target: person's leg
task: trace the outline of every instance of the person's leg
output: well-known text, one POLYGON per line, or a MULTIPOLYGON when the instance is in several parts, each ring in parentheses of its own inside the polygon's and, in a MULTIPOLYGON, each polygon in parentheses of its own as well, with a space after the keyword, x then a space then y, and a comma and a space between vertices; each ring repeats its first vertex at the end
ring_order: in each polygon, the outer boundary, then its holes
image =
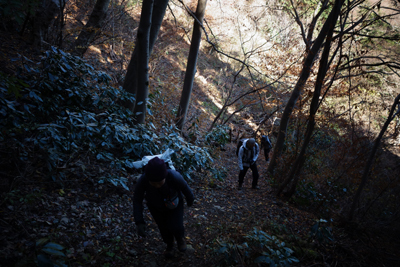
POLYGON ((245 167, 244 165, 243 170, 240 170, 239 175, 239 188, 241 188, 244 180, 244 178, 249 167, 245 167))
POLYGON ((252 188, 257 188, 258 181, 259 177, 258 168, 257 170, 257 165, 255 162, 254 164, 250 166, 250 167, 252 171, 253 179, 252 184, 252 188))
POLYGON ((184 233, 183 216, 184 210, 183 199, 180 198, 178 206, 175 209, 169 210, 169 214, 167 224, 168 229, 171 231, 176 240, 184 238, 184 233))
POLYGON ((168 249, 169 247, 173 248, 174 237, 173 233, 170 228, 169 230, 168 223, 168 210, 161 209, 152 207, 149 207, 149 210, 159 229, 162 238, 164 242, 165 244, 166 242, 168 249))
POLYGON ((183 220, 184 207, 183 203, 183 199, 180 199, 179 203, 176 209, 170 210, 170 212, 167 225, 170 230, 173 234, 176 240, 178 245, 178 249, 182 252, 186 250, 187 246, 186 246, 184 229, 183 220))
POLYGON ((270 149, 266 147, 264 149, 264 153, 266 162, 269 162, 269 157, 270 149))

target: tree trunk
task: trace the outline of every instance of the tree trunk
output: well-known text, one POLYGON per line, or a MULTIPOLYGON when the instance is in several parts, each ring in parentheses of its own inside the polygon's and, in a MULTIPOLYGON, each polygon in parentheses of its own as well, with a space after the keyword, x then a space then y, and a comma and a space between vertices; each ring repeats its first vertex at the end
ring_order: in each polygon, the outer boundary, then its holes
POLYGON ((277 196, 279 196, 287 185, 293 180, 292 188, 287 192, 286 197, 290 198, 294 194, 298 179, 298 177, 294 179, 296 175, 298 176, 305 161, 305 156, 308 145, 311 139, 312 135, 315 125, 315 116, 317 112, 319 105, 319 100, 321 93, 322 88, 327 71, 329 67, 328 62, 331 46, 334 28, 340 12, 340 5, 331 11, 336 13, 333 19, 330 24, 329 30, 327 34, 324 50, 321 57, 320 62, 315 88, 312 100, 310 106, 310 111, 307 128, 303 144, 299 154, 296 159, 294 164, 288 176, 285 180, 279 187, 277 192, 277 196))
POLYGON ((74 49, 73 54, 82 57, 86 51, 96 35, 101 29, 104 23, 107 13, 110 1, 111 0, 97 0, 93 10, 86 25, 83 28, 74 44, 74 49))
POLYGON ((41 49, 44 41, 47 40, 47 33, 50 25, 54 18, 59 14, 59 10, 62 6, 59 6, 59 2, 54 0, 42 0, 42 4, 38 8, 35 13, 33 24, 33 45, 41 49))
POLYGON ((198 3, 195 16, 198 19, 194 21, 194 25, 193 29, 192 40, 188 57, 187 67, 185 75, 183 88, 177 115, 176 125, 179 130, 182 131, 185 121, 190 101, 194 78, 195 77, 198 54, 200 46, 201 38, 201 26, 198 22, 202 23, 204 17, 207 1, 208 0, 198 0, 198 3))
POLYGON ((314 60, 323 44, 325 38, 331 25, 336 23, 341 8, 343 4, 343 0, 336 0, 333 8, 330 13, 313 45, 305 60, 300 76, 297 82, 290 98, 285 108, 282 116, 277 139, 273 152, 271 160, 267 170, 268 172, 273 173, 276 163, 278 156, 280 156, 285 140, 287 128, 289 121, 290 116, 296 103, 307 80, 309 78, 312 66, 313 66, 314 60))
POLYGON ((380 142, 390 123, 394 118, 397 114, 398 116, 400 112, 400 93, 396 98, 392 106, 387 119, 378 136, 374 143, 371 153, 366 163, 360 185, 358 188, 351 207, 348 217, 348 221, 352 221, 353 220, 357 204, 358 204, 361 194, 368 180, 368 176, 371 168, 373 164, 373 160, 379 146, 380 142), (395 115, 393 115, 397 105, 399 110, 397 111, 395 115))
MULTIPOLYGON (((150 34, 149 51, 149 56, 152 51, 160 29, 168 4, 169 0, 155 0, 153 5, 153 9, 152 13, 150 34)), ((138 75, 137 70, 138 59, 137 54, 138 56, 137 49, 137 45, 136 45, 132 54, 130 62, 128 66, 127 71, 124 82, 123 87, 124 90, 135 95, 136 95, 138 87, 137 80, 138 75)), ((135 104, 134 102, 126 102, 122 104, 130 110, 134 110, 135 104)))
POLYGON ((150 33, 151 26, 151 22, 154 0, 145 0, 142 5, 142 9, 138 32, 137 37, 137 49, 138 53, 137 58, 137 81, 138 89, 136 103, 134 110, 134 120, 135 124, 143 124, 145 121, 146 110, 148 93, 149 79, 148 67, 149 55, 150 33))
MULTIPOLYGON (((137 44, 136 44, 133 52, 132 53, 131 59, 127 69, 127 72, 125 76, 123 87, 124 90, 132 94, 136 97, 137 89, 137 76, 138 78, 137 69, 138 62, 137 51, 137 44)), ((121 104, 128 109, 133 111, 135 107, 135 102, 131 101, 126 101, 121 104)))

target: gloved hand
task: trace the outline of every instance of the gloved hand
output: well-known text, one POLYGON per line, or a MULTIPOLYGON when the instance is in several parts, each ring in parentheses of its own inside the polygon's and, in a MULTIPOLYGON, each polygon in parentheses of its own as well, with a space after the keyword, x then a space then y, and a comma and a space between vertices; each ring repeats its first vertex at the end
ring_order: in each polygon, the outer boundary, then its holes
POLYGON ((139 236, 144 237, 146 237, 146 229, 145 224, 138 224, 137 227, 137 231, 139 236))

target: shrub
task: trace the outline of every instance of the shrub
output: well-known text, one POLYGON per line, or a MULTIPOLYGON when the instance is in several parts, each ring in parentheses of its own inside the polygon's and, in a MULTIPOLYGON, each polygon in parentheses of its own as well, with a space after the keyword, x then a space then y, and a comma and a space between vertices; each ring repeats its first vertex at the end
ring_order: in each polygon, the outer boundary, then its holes
POLYGON ((222 243, 217 253, 224 256, 223 257, 220 262, 221 265, 226 266, 233 266, 239 263, 240 254, 245 262, 249 260, 255 263, 265 263, 270 265, 268 266, 289 266, 300 261, 292 255, 294 251, 286 246, 284 242, 282 242, 274 236, 269 235, 263 231, 253 228, 255 229, 244 238, 248 241, 240 245, 236 245, 231 243, 222 243))
POLYGON ((319 243, 321 243, 333 241, 332 229, 326 225, 327 221, 323 219, 318 219, 311 229, 309 236, 309 241, 314 240, 315 240, 319 243))
POLYGON ((229 132, 228 134, 229 127, 226 125, 219 125, 215 127, 214 126, 213 130, 205 135, 205 141, 208 145, 212 145, 217 146, 224 147, 225 145, 229 140, 229 132))
POLYGON ((156 134, 157 129, 150 123, 146 125, 135 125, 132 121, 132 112, 120 105, 121 101, 134 100, 132 95, 119 88, 109 86, 110 77, 106 74, 95 70, 81 58, 73 56, 55 48, 46 52, 40 64, 36 66, 31 62, 23 64, 24 70, 18 77, 7 77, 1 74, 0 87, 0 125, 2 129, 0 133, 0 143, 4 165, 12 168, 24 166, 35 165, 34 169, 55 180, 62 181, 67 175, 69 167, 75 165, 85 169, 82 159, 93 158, 100 164, 106 165, 107 171, 103 176, 98 177, 99 182, 108 181, 116 185, 121 185, 128 190, 126 183, 127 169, 132 167, 132 162, 146 155, 160 154, 168 148, 174 149, 175 153, 172 160, 186 178, 190 178, 190 173, 200 168, 208 169, 212 159, 206 150, 187 143, 179 135, 175 127, 166 126, 160 134, 156 134), (14 163, 16 158, 20 163, 14 163))

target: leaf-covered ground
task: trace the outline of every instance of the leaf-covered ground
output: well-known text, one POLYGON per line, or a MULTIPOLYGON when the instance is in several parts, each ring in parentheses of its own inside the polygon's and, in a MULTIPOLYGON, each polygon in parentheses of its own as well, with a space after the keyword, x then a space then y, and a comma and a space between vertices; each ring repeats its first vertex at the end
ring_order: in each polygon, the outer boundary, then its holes
MULTIPOLYGON (((64 246, 65 263, 71 266, 217 266, 223 257, 216 253, 222 243, 229 241, 239 246, 244 241, 244 237, 255 227, 276 236, 297 252, 296 256, 300 261, 299 266, 355 266, 387 266, 373 260, 380 252, 375 250, 376 255, 365 253, 371 252, 378 243, 376 238, 371 237, 369 245, 364 238, 350 237, 337 227, 333 228, 334 242, 318 245, 314 240, 308 241, 310 230, 318 218, 312 214, 298 209, 274 197, 270 182, 266 174, 266 165, 262 154, 258 161, 261 176, 258 190, 251 189, 251 173, 247 174, 243 190, 237 191, 237 169, 234 144, 230 144, 220 153, 221 159, 216 163, 228 168, 227 179, 211 184, 198 175, 190 185, 196 195, 196 203, 190 208, 185 207, 185 223, 188 248, 186 253, 175 252, 175 257, 167 260, 162 256, 165 248, 157 228, 147 210, 148 235, 145 239, 137 236, 133 219, 132 192, 136 173, 130 177, 130 191, 111 186, 78 179, 63 186, 41 179, 39 172, 30 182, 8 194, 2 203, 0 224, 2 231, 0 256, 3 260, 0 266, 34 266, 35 253, 40 252, 40 246, 35 247, 36 242, 44 238, 46 242, 52 242, 64 246)), ((99 167, 88 170, 94 175, 108 170, 99 167)), ((240 262, 246 250, 237 250, 236 259, 240 262)), ((243 266, 261 266, 253 264, 243 262, 243 266)))
MULTIPOLYGON (((38 181, 10 193, 2 208, 2 243, 7 245, 1 248, 1 257, 10 259, 8 263, 24 260, 28 262, 34 259, 35 241, 46 238, 65 247, 66 261, 70 266, 83 266, 87 265, 100 266, 172 266, 203 266, 216 264, 214 250, 218 248, 216 241, 240 240, 254 227, 266 228, 287 226, 291 233, 305 239, 314 221, 313 215, 298 210, 274 198, 265 173, 265 166, 260 166, 261 177, 259 190, 250 189, 251 176, 248 174, 243 190, 237 191, 237 169, 234 154, 234 147, 230 146, 225 152, 221 163, 230 170, 226 180, 211 185, 199 177, 190 185, 195 193, 196 201, 192 208, 185 208, 185 224, 187 236, 188 250, 185 254, 177 252, 174 259, 164 260, 163 253, 165 248, 157 228, 147 210, 148 236, 144 239, 137 236, 135 229, 132 210, 132 190, 129 191, 111 186, 94 183, 88 180, 70 183, 62 187, 50 182, 38 181)), ((134 184, 132 175, 131 180, 133 190, 134 184)), ((260 164, 264 160, 260 155, 260 164)))

